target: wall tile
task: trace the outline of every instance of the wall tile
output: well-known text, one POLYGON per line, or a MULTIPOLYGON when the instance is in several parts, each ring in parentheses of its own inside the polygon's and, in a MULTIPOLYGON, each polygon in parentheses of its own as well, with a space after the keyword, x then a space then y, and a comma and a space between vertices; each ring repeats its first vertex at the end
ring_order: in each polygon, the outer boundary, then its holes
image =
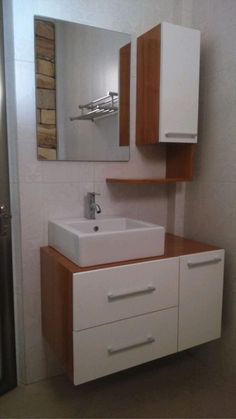
POLYGON ((97 198, 97 202, 101 205, 102 211, 102 215, 115 215, 135 218, 155 223, 166 226, 167 201, 166 188, 160 185, 131 185, 107 185, 102 182, 97 182, 95 185, 95 191, 101 194, 101 196, 97 198))
POLYGON ((26 240, 33 239, 37 239, 42 238, 43 234, 43 230, 42 226, 43 220, 43 197, 41 185, 40 183, 20 183, 20 194, 21 216, 21 232, 22 244, 26 240))
POLYGON ((185 212, 185 234, 195 239, 206 241, 222 247, 226 250, 225 261, 225 270, 222 339, 217 343, 213 342, 201 348, 194 350, 195 355, 210 367, 218 369, 225 377, 229 377, 236 372, 236 362, 235 351, 236 345, 235 336, 236 314, 235 308, 236 298, 236 263, 236 233, 235 229, 236 219, 235 199, 236 193, 235 145, 236 125, 235 119, 236 111, 236 80, 235 71, 236 53, 233 45, 236 34, 235 16, 236 8, 235 1, 227 0, 223 2, 219 0, 198 1, 193 0, 193 20, 195 25, 204 28, 204 42, 207 48, 203 56, 204 80, 204 88, 201 92, 200 108, 200 139, 196 154, 196 172, 195 181, 187 186, 185 212))
POLYGON ((23 274, 23 284, 24 292, 27 292, 28 294, 39 293, 41 288, 40 279, 40 247, 45 245, 46 243, 43 238, 40 240, 37 239, 33 240, 29 240, 25 241, 22 245, 22 250, 24 257, 22 262, 23 274))
POLYGON ((213 182, 209 183, 203 182, 194 182, 194 184, 187 186, 186 204, 185 211, 186 216, 185 233, 200 240, 224 247, 228 242, 235 239, 235 233, 229 220, 234 220, 236 215, 234 205, 236 189, 235 183, 219 183, 213 182))
POLYGON ((34 18, 33 20, 34 12, 34 1, 23 0, 20 2, 16 1, 12 1, 13 7, 13 25, 14 47, 14 58, 17 60, 27 61, 32 63, 34 60, 34 35, 33 37, 34 29, 34 18))
POLYGON ((19 178, 21 182, 41 182, 42 178, 42 166, 40 162, 36 160, 37 146, 36 141, 20 141, 18 144, 18 152, 19 174, 19 178))
POLYGON ((75 5, 75 0, 70 1, 70 7, 68 7, 68 1, 66 0, 60 0, 60 2, 53 1, 49 0, 35 0, 33 1, 34 5, 34 11, 35 15, 51 17, 55 17, 57 19, 68 20, 72 19, 73 13, 75 17, 76 20, 78 17, 80 9, 83 9, 83 1, 78 0, 77 3, 78 3, 77 16, 75 15, 76 11, 73 7, 74 3, 75 5))
POLYGON ((45 161, 40 163, 42 174, 42 183, 49 183, 80 182, 93 182, 94 174, 94 164, 91 162, 69 162, 71 163, 65 162, 51 162, 45 161))
POLYGON ((209 21, 210 7, 210 1, 212 0, 193 0, 192 3, 192 8, 193 24, 199 26, 204 23, 209 21))
POLYGON ((44 352, 39 350, 38 346, 32 348, 26 352, 27 363, 26 372, 26 382, 29 383, 33 383, 39 381, 43 379, 47 376, 47 365, 45 357, 44 352))
POLYGON ((67 182, 63 183, 51 183, 50 182, 42 184, 42 199, 44 210, 44 222, 47 223, 48 219, 53 218, 79 217, 83 217, 84 211, 84 205, 83 198, 85 194, 89 191, 93 190, 93 183, 87 182, 82 184, 78 183, 72 183, 67 182))
POLYGON ((227 31, 229 26, 235 26, 236 4, 235 0, 224 0, 223 5, 221 0, 211 0, 209 3, 209 17, 210 15, 209 24, 209 30, 212 35, 219 36, 223 32, 227 31))
POLYGON ((236 62, 236 52, 234 48, 234 39, 236 28, 236 24, 230 26, 226 23, 225 30, 217 33, 212 33, 208 27, 209 46, 208 50, 207 63, 209 74, 213 74, 218 71, 220 71, 231 66, 235 66, 236 62))
POLYGON ((36 143, 36 116, 35 93, 34 63, 21 61, 15 61, 15 77, 16 107, 17 111, 16 115, 17 121, 17 137, 18 141, 27 141, 31 142, 36 143))
POLYGON ((24 304, 24 324, 26 332, 25 346, 27 351, 32 348, 38 346, 42 352, 42 341, 41 332, 42 328, 41 319, 41 292, 36 292, 30 293, 26 290, 26 296, 24 304))
POLYGON ((196 175, 198 180, 202 180, 216 182, 234 182, 236 176, 235 157, 236 149, 236 145, 234 139, 228 138, 223 139, 221 143, 214 142, 206 143, 204 148, 204 140, 206 137, 203 140, 203 144, 202 146, 197 154, 197 159, 198 163, 196 169, 196 175), (209 162, 209 156, 211 157, 209 162))
POLYGON ((192 13, 193 3, 194 0, 182 0, 182 5, 183 11, 187 11, 192 13))
POLYGON ((192 12, 188 10, 184 10, 183 8, 181 18, 181 24, 184 26, 189 27, 193 27, 192 24, 192 12))
POLYGON ((172 8, 170 7, 165 6, 165 13, 164 9, 160 7, 160 3, 154 0, 154 1, 151 0, 147 2, 141 2, 140 6, 141 16, 141 20, 137 35, 139 36, 140 35, 145 32, 149 30, 153 27, 159 24, 163 18, 164 12, 165 14, 169 16, 171 12, 172 8), (167 9, 169 11, 166 11, 166 7, 167 9))
POLYGON ((185 192, 186 188, 184 183, 176 183, 178 184, 168 185, 168 189, 167 191, 168 195, 167 218, 167 231, 175 234, 180 236, 184 236, 184 225, 185 203, 185 192))
MULTIPOLYGON (((215 73, 207 78, 207 105, 209 112, 221 114, 222 109, 223 109, 227 106, 231 105, 232 106, 236 104, 236 79, 235 75, 234 66, 229 66, 215 73)), ((235 31, 236 33, 236 26, 235 31)))

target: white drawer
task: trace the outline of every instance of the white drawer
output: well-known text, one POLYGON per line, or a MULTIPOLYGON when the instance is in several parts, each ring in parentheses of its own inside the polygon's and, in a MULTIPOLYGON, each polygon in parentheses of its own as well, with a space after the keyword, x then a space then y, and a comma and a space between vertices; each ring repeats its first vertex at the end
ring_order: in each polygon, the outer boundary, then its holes
POLYGON ((95 326, 166 308, 178 305, 178 278, 179 262, 178 258, 172 258, 167 260, 161 260, 122 266, 74 274, 73 281, 73 331, 81 330, 95 326))
POLYGON ((93 328, 73 333, 74 351, 74 383, 75 385, 101 377, 163 356, 173 353, 177 351, 177 319, 178 317, 177 308, 170 309, 161 311, 93 328))
POLYGON ((220 337, 221 333, 221 322, 222 308, 223 286, 224 250, 213 251, 180 257, 180 292, 179 315, 179 329, 178 350, 183 350, 203 343, 220 337))

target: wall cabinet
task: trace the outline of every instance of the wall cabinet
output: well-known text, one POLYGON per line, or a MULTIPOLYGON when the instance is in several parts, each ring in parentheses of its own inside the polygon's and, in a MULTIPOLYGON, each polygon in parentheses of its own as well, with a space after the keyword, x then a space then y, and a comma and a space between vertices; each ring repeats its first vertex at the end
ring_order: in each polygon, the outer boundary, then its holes
POLYGON ((211 246, 166 234, 166 253, 160 257, 85 268, 81 268, 74 264, 50 247, 41 248, 42 311, 43 334, 75 385, 180 351, 213 339, 220 337, 221 323, 224 251, 211 246))
POLYGON ((164 179, 158 180, 164 183, 180 181, 191 181, 193 176, 193 160, 195 143, 197 142, 198 120, 199 82, 200 47, 200 31, 164 22, 140 36, 137 41, 137 89, 136 112, 136 145, 141 146, 162 143, 166 143, 166 175, 164 179))
POLYGON ((200 52, 200 31, 164 22, 139 37, 137 43, 137 99, 136 132, 136 141, 138 145, 150 144, 154 144, 158 142, 171 143, 197 143, 198 116, 199 74, 200 52))

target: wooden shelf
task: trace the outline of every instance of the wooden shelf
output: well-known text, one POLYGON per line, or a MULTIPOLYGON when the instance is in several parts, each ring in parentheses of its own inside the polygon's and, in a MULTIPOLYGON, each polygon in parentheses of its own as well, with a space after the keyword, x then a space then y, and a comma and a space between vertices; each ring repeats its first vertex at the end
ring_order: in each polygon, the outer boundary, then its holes
POLYGON ((113 183, 132 184, 169 184, 179 182, 184 182, 192 180, 180 177, 174 177, 172 178, 145 178, 147 179, 141 178, 107 178, 106 181, 108 183, 113 183))

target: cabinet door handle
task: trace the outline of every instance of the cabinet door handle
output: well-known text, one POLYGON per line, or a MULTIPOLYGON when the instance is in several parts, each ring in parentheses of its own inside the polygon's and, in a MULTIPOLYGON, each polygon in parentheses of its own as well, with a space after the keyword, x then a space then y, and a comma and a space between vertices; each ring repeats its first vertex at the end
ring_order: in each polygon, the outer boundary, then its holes
POLYGON ((195 262, 190 260, 187 263, 187 264, 189 268, 194 267, 200 266, 208 264, 212 264, 220 262, 222 259, 219 257, 216 257, 202 261, 195 262))
POLYGON ((192 133, 170 132, 166 132, 165 135, 166 137, 171 138, 195 138, 197 135, 197 133, 192 133))
POLYGON ((155 342, 155 338, 151 336, 147 336, 147 337, 145 340, 137 342, 124 346, 118 346, 116 347, 108 346, 107 349, 108 354, 111 355, 120 352, 128 350, 145 345, 151 344, 151 343, 155 342))
POLYGON ((134 296, 141 294, 151 293, 155 291, 156 289, 157 288, 152 285, 148 285, 147 287, 140 289, 132 290, 119 293, 113 292, 109 292, 107 295, 108 301, 113 301, 119 299, 121 299, 134 296))

